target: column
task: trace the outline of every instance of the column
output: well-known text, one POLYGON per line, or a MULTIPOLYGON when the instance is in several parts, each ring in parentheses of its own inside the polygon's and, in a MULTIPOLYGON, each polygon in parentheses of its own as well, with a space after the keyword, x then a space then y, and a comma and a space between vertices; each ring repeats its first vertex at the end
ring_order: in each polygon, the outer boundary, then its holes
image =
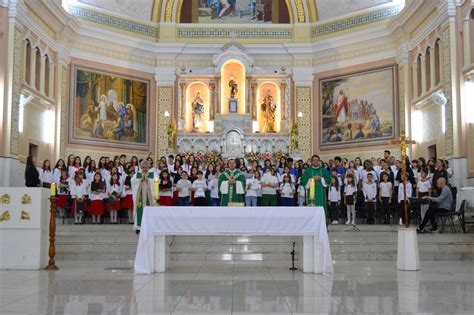
MULTIPOLYGON (((251 93, 250 89, 247 89, 246 98, 246 103, 245 114, 249 114, 250 113, 250 109, 251 103, 250 105, 251 99, 251 93)), ((252 77, 248 76, 246 78, 246 87, 248 87, 250 83, 252 77)))
POLYGON ((215 82, 210 82, 209 85, 210 95, 209 99, 210 105, 209 103, 210 113, 210 120, 212 121, 214 120, 215 112, 215 89, 216 85, 215 82))
MULTIPOLYGON (((168 139, 168 130, 170 123, 174 123, 174 104, 175 82, 175 67, 157 67, 155 70, 156 92, 156 124, 155 128, 156 146, 155 156, 161 156, 170 153, 169 140, 176 141, 176 139, 168 139), (166 110, 170 113, 170 117, 165 117, 166 110)), ((183 114, 184 105, 181 109, 181 114, 183 114)), ((186 86, 180 85, 181 90, 186 86)))
POLYGON ((436 84, 435 77, 436 70, 435 59, 435 47, 433 46, 430 50, 430 61, 429 59, 430 65, 430 79, 432 89, 436 84))
POLYGON ((31 52, 30 71, 30 85, 33 89, 35 87, 36 67, 36 49, 31 44, 31 52))
POLYGON ((55 69, 55 64, 51 62, 50 64, 49 71, 49 88, 48 95, 49 97, 53 97, 54 89, 55 75, 54 77, 55 69))
POLYGON ((39 92, 43 94, 45 94, 45 67, 46 57, 45 55, 41 55, 40 70, 40 88, 39 92))
POLYGON ((412 65, 412 73, 413 91, 413 99, 416 99, 418 96, 419 95, 418 90, 418 82, 417 77, 418 79, 417 72, 417 68, 416 58, 415 61, 412 65))
POLYGON ((217 91, 218 89, 219 93, 217 93, 216 112, 218 114, 222 113, 221 112, 221 92, 220 94, 221 88, 221 77, 217 78, 217 91))
POLYGON ((299 150, 302 158, 304 160, 310 157, 315 151, 315 144, 317 140, 317 132, 318 126, 313 126, 312 121, 312 110, 313 106, 312 91, 313 80, 312 67, 303 66, 293 67, 295 87, 295 94, 296 112, 302 112, 303 116, 298 119, 297 117, 299 150))
POLYGON ((180 82, 181 93, 180 106, 180 118, 181 120, 185 120, 185 111, 186 103, 185 105, 186 89, 186 82, 180 82))
POLYGON ((426 85, 427 81, 426 74, 427 76, 425 69, 426 59, 425 57, 427 56, 423 56, 421 59, 421 77, 422 81, 421 88, 421 94, 425 93, 426 92, 427 84, 426 85))
POLYGON ((257 119, 257 100, 256 96, 257 82, 253 81, 252 83, 251 81, 251 92, 252 110, 252 119, 255 120, 257 119))
POLYGON ((280 92, 281 110, 281 119, 282 121, 286 120, 286 91, 287 83, 285 82, 281 82, 280 87, 280 92))

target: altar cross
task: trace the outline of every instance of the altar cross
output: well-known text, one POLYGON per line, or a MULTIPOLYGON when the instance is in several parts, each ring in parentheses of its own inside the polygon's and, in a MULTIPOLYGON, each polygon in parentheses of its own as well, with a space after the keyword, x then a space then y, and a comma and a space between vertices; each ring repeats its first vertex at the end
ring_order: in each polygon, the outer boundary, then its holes
POLYGON ((404 207, 405 225, 407 229, 409 227, 408 214, 408 207, 406 191, 406 166, 407 168, 406 159, 406 150, 408 145, 412 144, 416 144, 416 142, 407 138, 404 129, 400 130, 400 135, 398 139, 389 141, 389 144, 397 145, 399 146, 401 151, 402 169, 402 176, 404 187, 404 207))

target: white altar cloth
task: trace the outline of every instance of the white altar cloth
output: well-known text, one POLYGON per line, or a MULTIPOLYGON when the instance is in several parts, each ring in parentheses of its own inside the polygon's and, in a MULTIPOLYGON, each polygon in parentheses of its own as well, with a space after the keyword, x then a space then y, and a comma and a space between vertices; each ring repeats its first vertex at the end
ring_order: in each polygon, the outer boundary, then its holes
POLYGON ((231 235, 303 236, 303 271, 327 274, 332 274, 333 267, 327 231, 324 211, 323 207, 145 207, 143 215, 140 236, 134 264, 135 274, 149 274, 155 272, 164 272, 167 267, 168 256, 167 251, 166 235, 231 235))

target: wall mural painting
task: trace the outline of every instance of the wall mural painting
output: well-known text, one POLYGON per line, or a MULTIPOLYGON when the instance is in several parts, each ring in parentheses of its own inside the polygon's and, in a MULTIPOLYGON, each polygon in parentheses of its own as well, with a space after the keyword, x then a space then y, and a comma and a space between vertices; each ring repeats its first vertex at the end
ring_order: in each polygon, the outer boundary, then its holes
POLYGON ((272 6, 271 1, 265 0, 207 0, 203 1, 199 1, 198 18, 198 23, 272 23, 272 16, 271 12, 272 6))
POLYGON ((126 147, 132 149, 145 149, 149 147, 148 133, 149 119, 149 81, 96 71, 85 68, 73 66, 73 74, 71 100, 70 131, 70 142, 75 143, 126 147))
POLYGON ((320 148, 333 148, 353 144, 374 142, 385 143, 386 139, 394 139, 397 128, 396 113, 397 108, 395 78, 395 70, 393 66, 379 69, 326 79, 319 81, 320 97, 320 148))

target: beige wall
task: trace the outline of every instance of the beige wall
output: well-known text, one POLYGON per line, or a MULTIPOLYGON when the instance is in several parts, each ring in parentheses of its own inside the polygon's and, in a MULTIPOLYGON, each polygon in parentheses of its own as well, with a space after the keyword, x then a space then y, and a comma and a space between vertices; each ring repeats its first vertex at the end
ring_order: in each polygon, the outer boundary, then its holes
POLYGON ((8 135, 7 128, 8 106, 6 106, 7 102, 7 85, 8 53, 8 34, 9 30, 8 19, 8 8, 4 7, 0 7, 0 102, 1 106, 0 115, 0 156, 5 156, 9 151, 6 147, 7 140, 6 138, 8 135))

